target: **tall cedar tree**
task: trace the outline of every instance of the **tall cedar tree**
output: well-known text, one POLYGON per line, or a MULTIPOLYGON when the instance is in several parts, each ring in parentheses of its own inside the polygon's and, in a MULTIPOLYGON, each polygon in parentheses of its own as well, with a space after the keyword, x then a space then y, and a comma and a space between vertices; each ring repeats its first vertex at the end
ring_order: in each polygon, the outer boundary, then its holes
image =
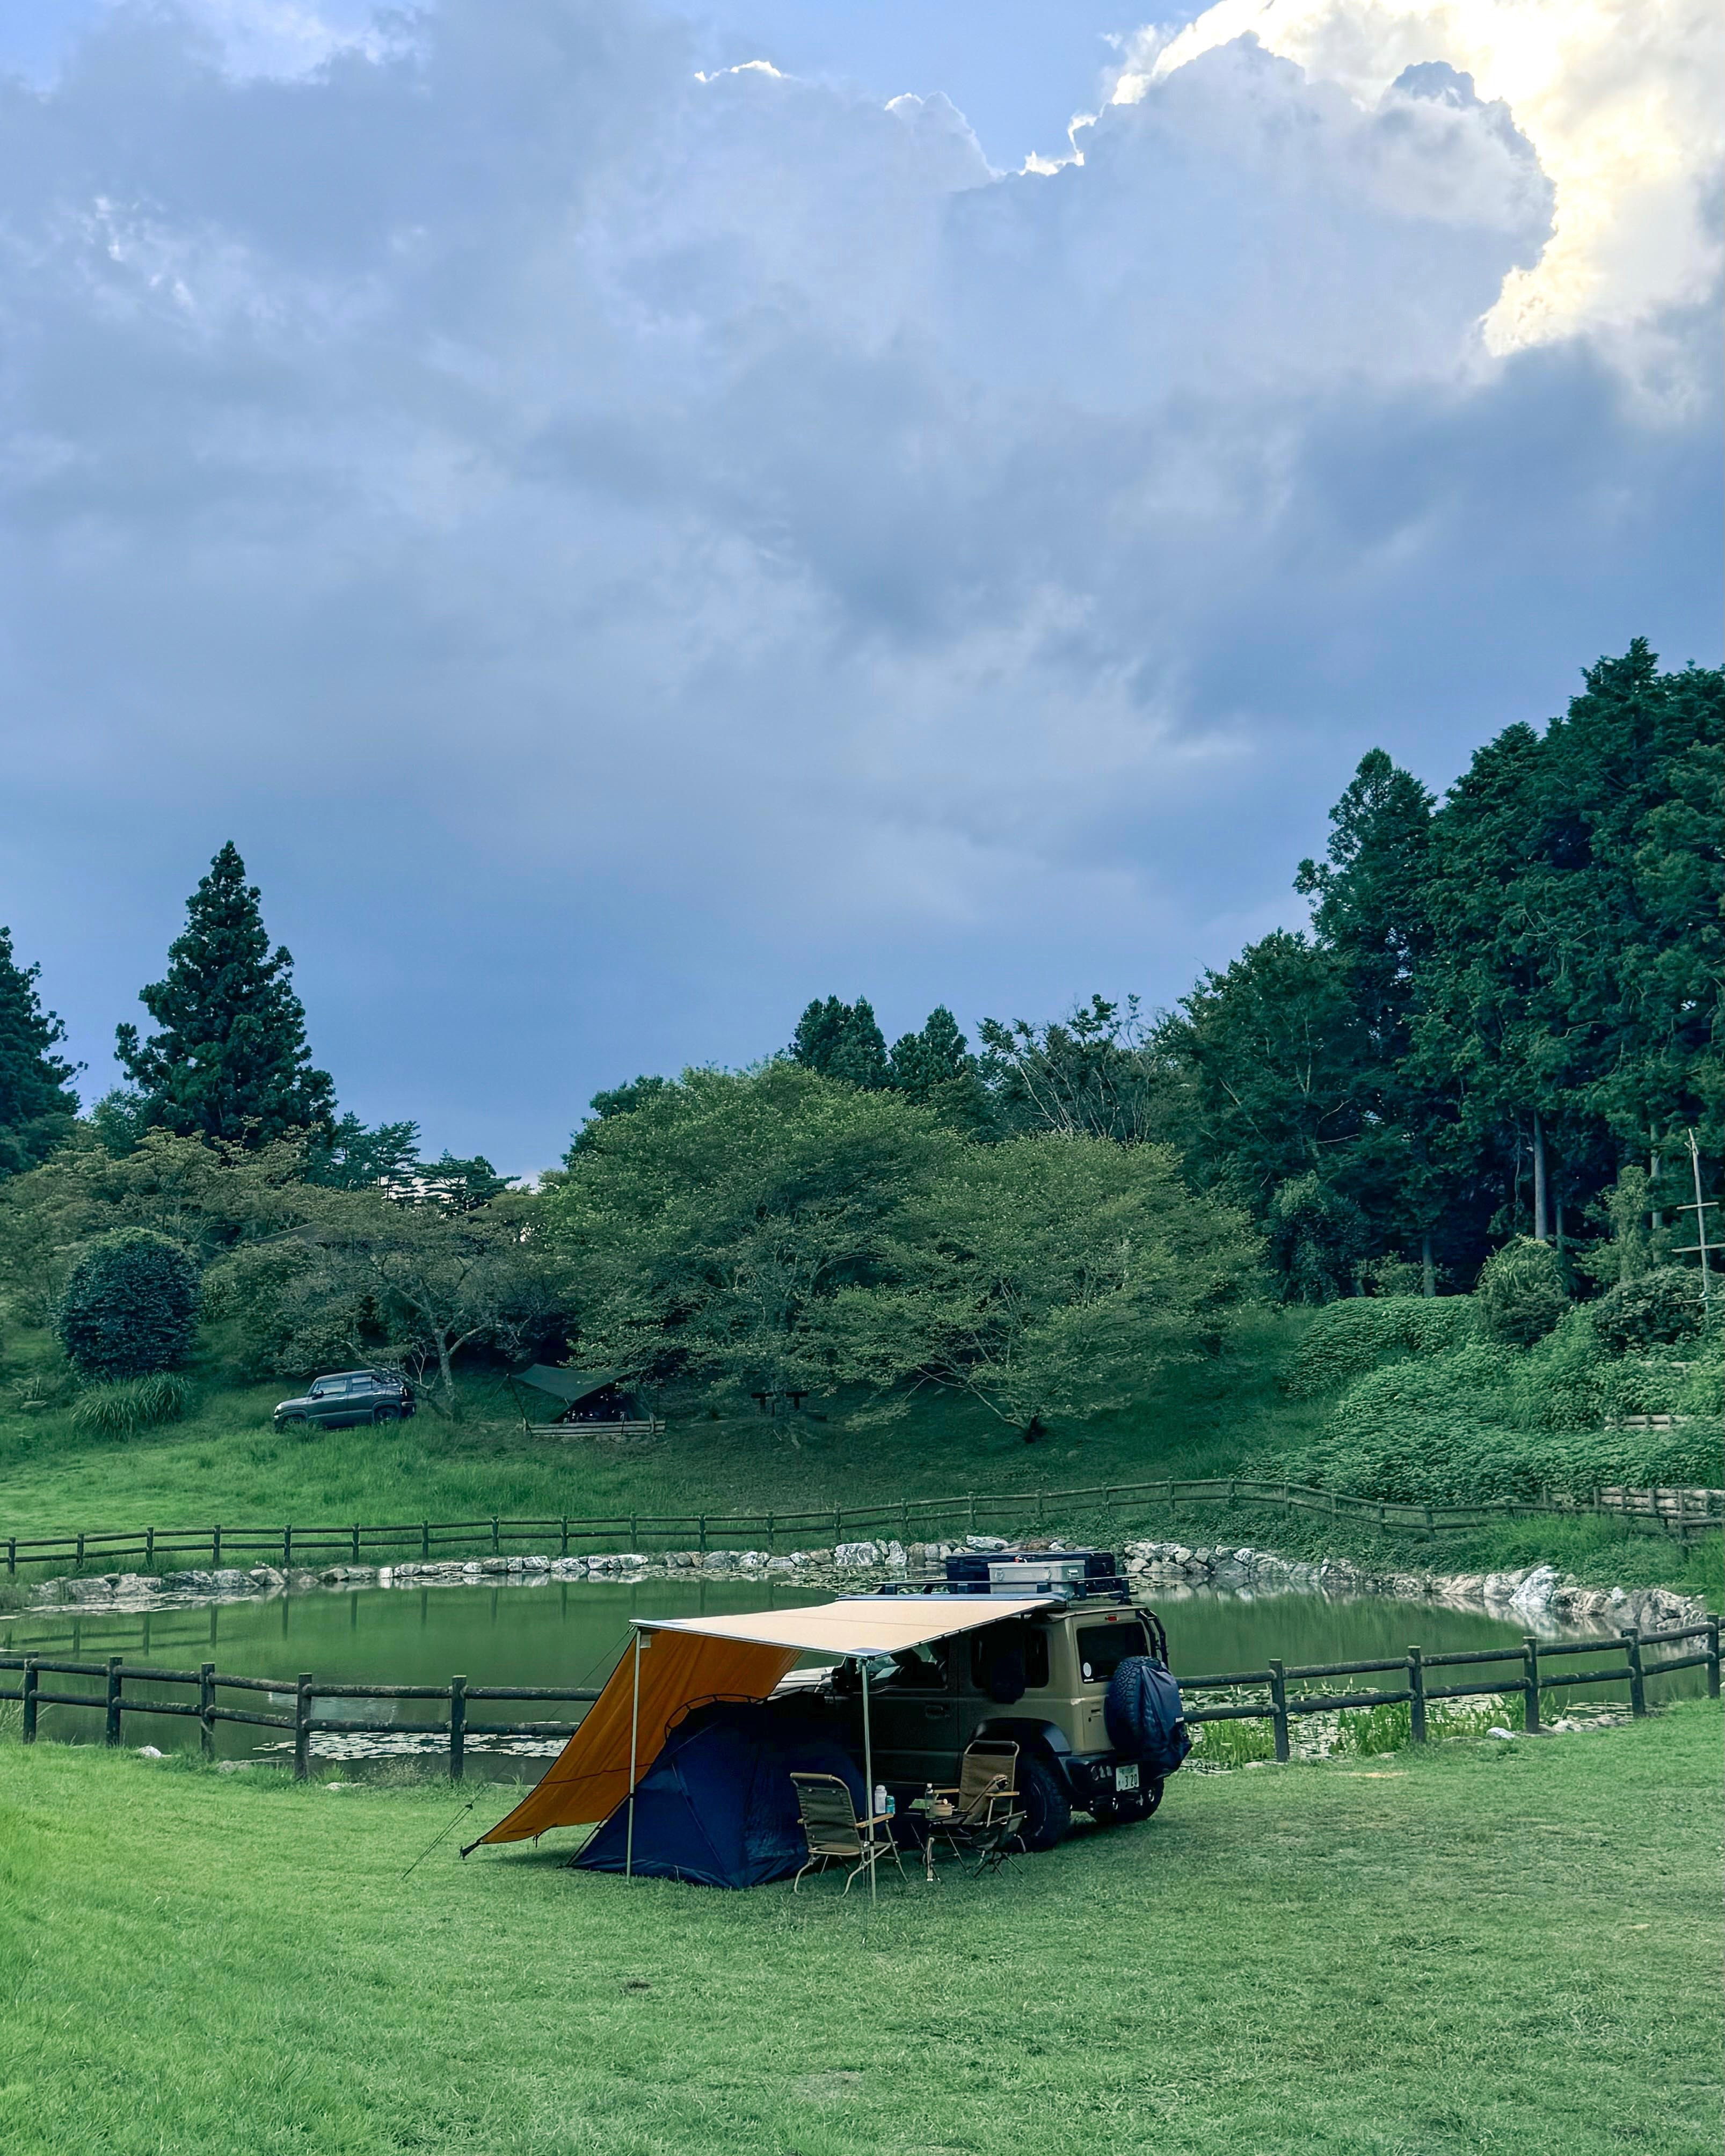
POLYGON ((69 1086, 75 1069, 53 1051, 65 1037, 65 1029, 55 1013, 43 1010, 37 988, 40 965, 20 968, 14 959, 10 929, 0 927, 0 1177, 19 1173, 37 1164, 69 1133, 80 1105, 69 1086))
POLYGON ((223 846, 188 902, 187 928, 171 947, 167 978, 142 988, 139 999, 163 1030, 141 1043, 136 1027, 124 1024, 116 1029, 117 1058, 146 1099, 149 1122, 173 1131, 253 1145, 268 1143, 291 1130, 328 1133, 333 1122, 333 1088, 328 1074, 311 1067, 302 1006, 291 985, 292 957, 285 947, 270 952, 259 909, 259 888, 247 885, 244 862, 231 840, 223 846))
POLYGON ((835 997, 810 1002, 799 1021, 791 1048, 792 1060, 819 1074, 868 1091, 886 1089, 892 1081, 885 1040, 870 1003, 861 997, 851 1006, 835 997))

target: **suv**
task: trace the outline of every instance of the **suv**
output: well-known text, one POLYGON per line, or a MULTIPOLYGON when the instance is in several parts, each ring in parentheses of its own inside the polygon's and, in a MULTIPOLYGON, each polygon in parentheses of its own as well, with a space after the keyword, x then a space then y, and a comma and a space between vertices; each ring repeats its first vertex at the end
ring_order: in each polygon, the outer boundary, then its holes
MULTIPOLYGON (((1075 1810, 1086 1812, 1101 1825, 1147 1820, 1161 1802, 1163 1780, 1111 1745, 1104 1717, 1110 1680, 1127 1657, 1149 1656, 1166 1663, 1166 1635, 1153 1610, 1133 1604, 1110 1558, 1070 1552, 1091 1558, 1091 1576, 1053 1591, 1070 1595, 1064 1607, 1011 1611, 1009 1596, 1026 1593, 1023 1584, 1005 1589, 999 1622, 895 1655, 889 1671, 871 1664, 869 1691, 874 1773, 903 1804, 928 1786, 957 1785, 963 1753, 976 1738, 999 1738, 1019 1744, 1018 1789, 1026 1816, 1022 1844, 1032 1851, 1050 1849, 1066 1834, 1075 1810)), ((860 1679, 853 1664, 825 1674, 820 1688, 843 1717, 846 1746, 860 1761, 863 1749, 860 1679)), ((961 1578, 888 1588, 885 1593, 989 1592, 961 1578)))
POLYGON ((314 1424, 325 1428, 390 1422, 412 1415, 415 1409, 414 1391, 398 1371, 368 1369, 319 1376, 303 1396, 281 1402, 274 1409, 273 1422, 278 1430, 290 1424, 314 1424))

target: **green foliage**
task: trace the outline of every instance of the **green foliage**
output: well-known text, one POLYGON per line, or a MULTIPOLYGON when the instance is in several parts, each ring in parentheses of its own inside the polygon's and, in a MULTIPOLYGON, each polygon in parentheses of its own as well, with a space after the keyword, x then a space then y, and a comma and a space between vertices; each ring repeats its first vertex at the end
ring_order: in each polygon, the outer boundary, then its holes
POLYGON ((884 1039, 869 1001, 860 997, 854 1005, 847 1005, 836 997, 811 1002, 799 1020, 791 1047, 791 1058, 800 1066, 829 1078, 871 1091, 884 1088, 893 1081, 884 1039))
POLYGON ((246 1146, 266 1145, 291 1132, 326 1131, 332 1121, 333 1091, 328 1075, 312 1067, 305 1038, 304 1010, 291 985, 292 957, 284 947, 270 952, 255 888, 246 884, 244 862, 231 841, 223 847, 188 903, 187 928, 170 947, 167 976, 140 991, 140 999, 162 1030, 141 1043, 136 1026, 123 1024, 116 1029, 117 1055, 132 1083, 147 1097, 149 1122, 182 1134, 195 1133, 246 1146))
POLYGON ((169 1371, 160 1371, 144 1377, 93 1385, 82 1393, 73 1410, 73 1423, 81 1432, 100 1438, 125 1440, 143 1430, 182 1419, 190 1398, 190 1388, 185 1378, 169 1371))
POLYGON ((1448 1353, 1476 1337, 1476 1314, 1471 1297, 1352 1297, 1329 1304, 1314 1317, 1291 1357, 1284 1383, 1288 1393, 1301 1398, 1332 1389, 1385 1363, 1407 1356, 1448 1353))
POLYGON ((1167 1075, 1135 995, 1121 1005, 1096 994, 1061 1021, 1039 1026, 1022 1019, 1008 1024, 988 1018, 978 1028, 983 1050, 978 1069, 991 1097, 995 1122, 1004 1132, 1101 1137, 1129 1144, 1163 1134, 1168 1088, 1167 1075))
POLYGON ((1322 1306, 1351 1293, 1359 1259, 1368 1246, 1368 1229, 1363 1214, 1349 1199, 1323 1185, 1313 1173, 1279 1186, 1269 1207, 1267 1245, 1271 1265, 1281 1281, 1283 1301, 1322 1306))
MULTIPOLYGON (((1041 1137, 964 1150, 903 1210, 878 1281, 845 1286, 834 1300, 836 1371, 888 1394, 907 1383, 967 1389, 1010 1421, 1032 1427, 1042 1415, 1082 1420, 1147 1398, 1166 1368, 1215 1346, 1254 1281, 1259 1246, 1241 1213, 1189 1193, 1168 1147, 1122 1147, 1101 1138, 1041 1137)), ((892 1405, 903 1413, 911 1395, 899 1389, 892 1405)))
POLYGON ((1527 1346, 1552 1331, 1569 1306, 1558 1255, 1548 1244, 1519 1236, 1491 1255, 1480 1273, 1476 1297, 1481 1328, 1488 1338, 1512 1346, 1527 1346))
POLYGON ((228 1323, 235 1342, 234 1359, 241 1373, 250 1378, 301 1376, 363 1362, 381 1350, 385 1329, 364 1281, 320 1242, 296 1238, 241 1245, 205 1274, 204 1314, 211 1322, 228 1323))
POLYGON ((1700 1333, 1703 1309, 1699 1273, 1675 1266, 1666 1266, 1620 1281, 1590 1307, 1589 1315, 1595 1330, 1607 1347, 1619 1353, 1688 1340, 1700 1333))
POLYGON ((182 1245, 148 1229, 130 1229, 101 1238, 81 1255, 70 1270, 58 1311, 58 1334, 69 1361, 84 1376, 99 1381, 132 1378, 168 1369, 188 1353, 195 1331, 198 1296, 198 1270, 182 1245))
POLYGON ((352 1189, 380 1187, 393 1192, 409 1184, 420 1169, 418 1151, 419 1127, 416 1122, 404 1121, 368 1127, 352 1112, 344 1114, 328 1128, 314 1132, 306 1143, 304 1173, 306 1181, 331 1188, 352 1189))
POLYGON ((37 988, 40 965, 20 968, 14 958, 10 930, 0 926, 0 1178, 17 1174, 36 1164, 69 1135, 79 1107, 71 1084, 75 1069, 54 1051, 65 1035, 65 1027, 54 1013, 43 1010, 37 988))

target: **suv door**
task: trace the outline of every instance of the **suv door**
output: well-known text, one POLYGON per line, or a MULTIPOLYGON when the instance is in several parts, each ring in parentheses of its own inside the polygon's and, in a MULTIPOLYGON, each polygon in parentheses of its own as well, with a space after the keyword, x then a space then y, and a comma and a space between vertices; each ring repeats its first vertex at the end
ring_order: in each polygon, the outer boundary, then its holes
MULTIPOLYGON (((876 1779, 902 1785, 948 1784, 956 1782, 957 1771, 957 1708, 954 1692, 956 1653, 952 1641, 938 1641, 895 1656, 895 1672, 870 1684, 870 1735, 876 1779)), ((862 1758, 860 1700, 852 1717, 856 1757, 862 1758)))
POLYGON ((312 1403, 309 1419, 326 1429, 338 1427, 347 1419, 349 1380, 339 1377, 321 1380, 311 1388, 309 1398, 312 1403))

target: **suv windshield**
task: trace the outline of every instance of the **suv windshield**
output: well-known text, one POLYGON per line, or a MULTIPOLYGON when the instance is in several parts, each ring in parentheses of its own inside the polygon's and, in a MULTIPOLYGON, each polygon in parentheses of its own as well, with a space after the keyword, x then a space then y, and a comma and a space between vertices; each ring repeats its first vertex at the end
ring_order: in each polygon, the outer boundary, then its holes
POLYGON ((1081 1629, 1076 1635, 1081 1677, 1086 1681, 1106 1682, 1111 1677, 1119 1663, 1127 1657, 1147 1655, 1147 1647, 1142 1625, 1136 1621, 1081 1629))

